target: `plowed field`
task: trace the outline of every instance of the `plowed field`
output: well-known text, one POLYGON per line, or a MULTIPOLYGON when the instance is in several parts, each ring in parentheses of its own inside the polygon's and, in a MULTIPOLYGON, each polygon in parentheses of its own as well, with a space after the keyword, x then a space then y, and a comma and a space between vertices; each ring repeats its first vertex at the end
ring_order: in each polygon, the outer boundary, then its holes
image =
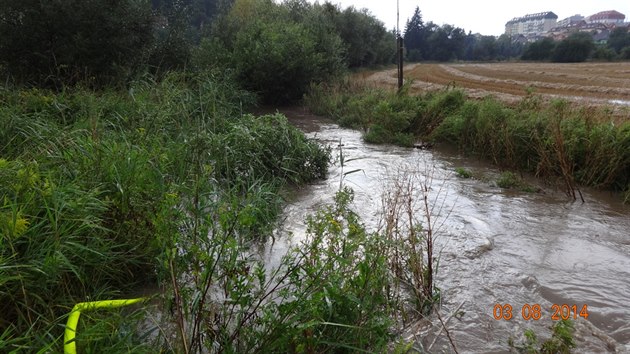
MULTIPOLYGON (((568 64, 546 63, 494 63, 490 64, 408 64, 405 68, 405 80, 413 80, 412 90, 419 91, 438 89, 448 86, 463 88, 471 97, 481 97, 492 95, 502 100, 510 102, 516 101, 526 95, 528 91, 550 98, 562 98, 587 104, 607 104, 619 106, 630 106, 630 63, 588 63, 568 64)), ((395 86, 397 82, 395 69, 364 75, 366 80, 381 86, 395 86)))

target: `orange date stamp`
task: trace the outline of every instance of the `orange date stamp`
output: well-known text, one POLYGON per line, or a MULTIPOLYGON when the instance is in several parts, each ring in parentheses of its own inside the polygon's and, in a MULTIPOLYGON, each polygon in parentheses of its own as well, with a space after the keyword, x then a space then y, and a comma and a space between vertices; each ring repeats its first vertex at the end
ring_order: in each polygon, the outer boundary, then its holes
MULTIPOLYGON (((588 318, 588 306, 585 304, 580 306, 575 304, 571 305, 565 304, 553 304, 551 307, 551 319, 555 321, 561 320, 576 319, 579 317, 588 318)), ((493 316, 495 320, 511 320, 515 315, 518 316, 518 309, 515 309, 511 304, 495 304, 493 311, 493 316)), ((524 304, 520 309, 520 315, 525 320, 540 320, 543 316, 543 312, 542 307, 538 304, 524 304)))

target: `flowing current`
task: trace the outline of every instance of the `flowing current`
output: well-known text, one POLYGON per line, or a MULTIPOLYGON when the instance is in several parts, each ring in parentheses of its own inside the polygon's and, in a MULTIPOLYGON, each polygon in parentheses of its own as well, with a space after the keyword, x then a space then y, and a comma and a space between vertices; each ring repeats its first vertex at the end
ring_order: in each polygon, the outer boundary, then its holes
MULTIPOLYGON (((344 171, 361 170, 345 176, 344 183, 356 192, 353 209, 359 213, 369 230, 375 229, 380 219, 381 193, 388 188, 392 176, 401 169, 411 169, 430 184, 430 195, 436 227, 436 241, 439 258, 436 286, 441 289, 442 303, 440 312, 447 325, 458 352, 502 353, 509 351, 508 338, 512 337, 517 344, 523 342, 523 331, 532 328, 540 339, 550 338, 555 307, 568 309, 575 324, 576 353, 630 352, 630 209, 608 194, 591 190, 582 191, 586 202, 573 202, 563 193, 547 186, 535 193, 519 192, 497 188, 495 182, 500 171, 473 158, 464 158, 455 153, 435 149, 431 151, 363 143, 360 132, 341 128, 323 119, 309 115, 299 109, 289 109, 284 112, 294 124, 322 143, 333 147, 333 155, 337 154, 340 140, 346 160, 353 159, 344 166, 344 171), (522 311, 529 315, 527 306, 539 305, 542 311, 540 320, 524 320, 522 311), (471 171, 478 178, 462 180, 453 172, 458 166, 471 171), (512 309, 512 319, 494 319, 501 314, 496 304, 504 308, 509 304, 512 309), (588 319, 578 315, 586 304, 588 319)), ((266 262, 275 266, 288 248, 304 238, 306 216, 329 202, 339 187, 342 170, 338 163, 331 167, 328 179, 301 189, 285 208, 281 233, 266 253, 266 262)), ((409 327, 403 335, 406 339, 419 342, 427 349, 435 339, 431 352, 454 352, 444 332, 435 340, 441 327, 436 318, 409 327)))

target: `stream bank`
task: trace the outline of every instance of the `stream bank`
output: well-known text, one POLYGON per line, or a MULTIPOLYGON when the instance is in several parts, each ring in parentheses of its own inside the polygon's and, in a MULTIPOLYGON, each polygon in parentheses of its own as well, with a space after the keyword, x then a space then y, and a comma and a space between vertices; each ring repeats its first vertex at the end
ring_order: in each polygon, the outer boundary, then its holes
MULTIPOLYGON (((341 140, 346 159, 355 159, 345 168, 362 170, 345 177, 344 182, 355 191, 354 207, 369 229, 378 227, 382 191, 388 187, 388 180, 399 168, 406 168, 425 176, 431 175, 431 189, 435 208, 434 213, 440 227, 436 233, 436 243, 439 247, 439 268, 437 272, 437 285, 442 291, 442 312, 444 319, 463 304, 448 326, 459 352, 500 353, 508 350, 508 338, 513 337, 517 342, 527 328, 531 328, 542 338, 549 338, 554 306, 588 306, 588 319, 577 316, 575 338, 578 345, 574 352, 630 352, 630 315, 628 299, 630 292, 630 208, 602 191, 583 190, 586 203, 572 201, 561 191, 544 189, 544 193, 528 193, 502 189, 490 182, 500 173, 497 169, 473 159, 462 157, 447 151, 410 149, 388 145, 371 145, 364 143, 359 132, 342 128, 326 120, 309 114, 303 109, 290 108, 280 110, 297 126, 322 143, 336 147, 341 140), (514 317, 509 320, 496 320, 492 313, 496 304, 513 306, 514 317), (540 320, 524 320, 522 314, 523 306, 538 304, 543 311, 540 320), (488 179, 461 179, 453 172, 456 167, 464 167, 488 179)), ((266 252, 266 262, 275 264, 288 247, 303 238, 305 216, 330 201, 339 187, 341 166, 335 165, 330 168, 328 179, 317 182, 296 192, 295 198, 285 207, 280 234, 266 252)), ((433 320, 433 327, 408 328, 407 337, 421 342, 425 348, 432 342, 439 326, 433 320)), ((432 348, 436 351, 451 351, 446 337, 442 336, 432 348)))

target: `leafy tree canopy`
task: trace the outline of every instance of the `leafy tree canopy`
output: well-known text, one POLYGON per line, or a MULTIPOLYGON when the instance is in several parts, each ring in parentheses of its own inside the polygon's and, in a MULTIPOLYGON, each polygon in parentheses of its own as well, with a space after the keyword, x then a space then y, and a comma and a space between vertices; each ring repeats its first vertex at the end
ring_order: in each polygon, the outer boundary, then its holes
POLYGON ((608 47, 614 50, 618 53, 621 53, 624 47, 630 46, 630 35, 627 27, 618 27, 613 29, 610 35, 607 43, 608 47))
POLYGON ((428 35, 428 31, 424 24, 419 7, 416 7, 413 15, 410 20, 407 21, 404 32, 404 44, 408 51, 416 51, 420 52, 426 49, 426 42, 428 35))
POLYGON ((534 61, 550 60, 553 54, 555 46, 555 42, 550 38, 545 37, 545 38, 529 44, 526 46, 522 58, 524 60, 536 60, 534 61))
POLYGON ((127 0, 21 0, 21 1, 0 1, 0 62, 17 81, 39 85, 59 88, 81 82, 90 86, 100 86, 125 79, 131 75, 141 61, 145 49, 152 41, 152 21, 150 7, 141 1, 127 0))
POLYGON ((589 58, 590 54, 595 50, 595 46, 592 37, 589 33, 582 32, 578 32, 571 35, 557 44, 553 54, 553 60, 556 62, 582 62, 589 58))

